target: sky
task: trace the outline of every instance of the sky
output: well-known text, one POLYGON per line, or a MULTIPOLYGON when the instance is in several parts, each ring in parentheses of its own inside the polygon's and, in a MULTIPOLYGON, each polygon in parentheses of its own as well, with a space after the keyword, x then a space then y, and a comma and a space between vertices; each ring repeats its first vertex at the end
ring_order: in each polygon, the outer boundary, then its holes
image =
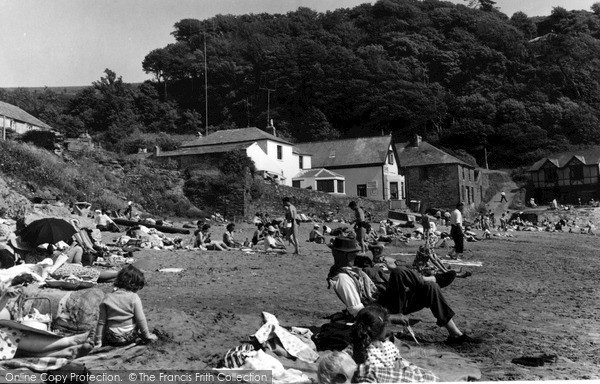
MULTIPOLYGON (((0 87, 37 87, 78 86, 89 85, 102 77, 107 67, 123 78, 123 82, 136 83, 151 78, 142 71, 141 61, 152 49, 161 48, 174 41, 171 33, 176 22, 185 18, 207 19, 217 14, 282 13, 306 7, 322 12, 339 8, 351 8, 363 3, 374 3, 374 1, 356 0, 0 0, 0 13, 3 17, 0 23, 0 87)), ((591 5, 599 0, 496 0, 496 4, 502 12, 510 16, 517 11, 522 11, 529 16, 549 15, 553 7, 560 6, 568 10, 577 9, 590 10, 591 5)), ((465 4, 464 0, 451 0, 452 2, 465 4)))

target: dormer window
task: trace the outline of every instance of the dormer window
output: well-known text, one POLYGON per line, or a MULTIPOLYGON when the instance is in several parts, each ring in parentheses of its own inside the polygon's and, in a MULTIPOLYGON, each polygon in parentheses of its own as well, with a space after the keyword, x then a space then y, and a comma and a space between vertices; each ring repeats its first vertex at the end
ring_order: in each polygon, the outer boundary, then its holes
POLYGON ((389 151, 388 153, 387 160, 388 164, 393 165, 394 163, 394 156, 393 151, 389 151))
POLYGON ((336 157, 336 153, 335 150, 330 150, 329 154, 329 158, 334 158, 336 157))

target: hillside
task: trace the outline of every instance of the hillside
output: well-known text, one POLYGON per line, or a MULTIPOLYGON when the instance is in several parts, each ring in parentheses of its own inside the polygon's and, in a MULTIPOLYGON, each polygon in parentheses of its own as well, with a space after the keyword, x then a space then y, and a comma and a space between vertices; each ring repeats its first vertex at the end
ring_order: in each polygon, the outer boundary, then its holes
MULTIPOLYGON (((481 10, 443 1, 381 0, 374 3, 322 13, 303 8, 284 14, 218 15, 206 20, 183 19, 174 24, 172 43, 149 52, 140 65, 154 80, 138 85, 127 84, 109 68, 99 80, 73 94, 76 88, 55 92, 50 89, 0 91, 0 99, 19 106, 71 138, 86 131, 107 148, 125 154, 138 147, 131 145, 142 133, 190 134, 234 127, 264 126, 271 117, 282 136, 297 142, 392 133, 399 142, 417 133, 437 147, 464 151, 482 165, 486 154, 491 168, 514 168, 532 163, 545 155, 572 146, 600 144, 600 13, 597 6, 593 11, 570 11, 556 6, 549 16, 531 18, 520 12, 509 17, 480 1, 481 10), (205 98, 203 61, 206 57, 208 86, 205 98)), ((149 149, 158 143, 145 143, 149 149)))
POLYGON ((182 193, 183 181, 179 172, 158 167, 153 163, 138 159, 129 159, 100 149, 88 152, 78 153, 63 152, 58 154, 26 144, 13 141, 0 141, 0 157, 2 181, 0 185, 0 211, 13 218, 22 207, 37 201, 55 202, 57 197, 66 205, 79 201, 88 201, 97 209, 117 210, 126 208, 128 200, 134 201, 136 212, 160 217, 197 215, 200 211, 196 210, 182 193))

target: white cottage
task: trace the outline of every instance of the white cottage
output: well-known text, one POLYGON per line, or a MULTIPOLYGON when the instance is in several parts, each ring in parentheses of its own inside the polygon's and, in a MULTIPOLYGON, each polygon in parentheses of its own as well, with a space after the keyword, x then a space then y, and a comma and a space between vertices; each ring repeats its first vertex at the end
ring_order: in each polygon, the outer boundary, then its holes
POLYGON ((171 159, 177 161, 180 168, 195 166, 210 159, 210 155, 229 152, 236 150, 244 150, 249 158, 253 161, 258 172, 262 173, 265 178, 275 180, 284 185, 292 186, 292 178, 302 170, 311 168, 311 156, 298 150, 293 144, 277 136, 274 127, 270 126, 268 132, 255 127, 225 130, 221 130, 184 144, 177 150, 156 153, 156 157, 162 159, 171 159))
POLYGON ((0 129, 3 133, 6 130, 11 130, 19 134, 23 134, 32 130, 52 130, 52 128, 47 124, 36 118, 15 105, 0 101, 0 129))

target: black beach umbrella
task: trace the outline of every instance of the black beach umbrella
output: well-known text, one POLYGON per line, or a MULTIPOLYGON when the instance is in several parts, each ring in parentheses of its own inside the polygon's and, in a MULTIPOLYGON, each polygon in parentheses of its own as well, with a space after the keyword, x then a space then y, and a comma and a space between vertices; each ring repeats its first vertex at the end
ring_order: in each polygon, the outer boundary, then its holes
POLYGON ((20 236, 22 240, 34 246, 46 243, 54 244, 60 241, 66 241, 72 237, 77 232, 71 223, 59 218, 45 218, 34 221, 21 231, 20 236))

